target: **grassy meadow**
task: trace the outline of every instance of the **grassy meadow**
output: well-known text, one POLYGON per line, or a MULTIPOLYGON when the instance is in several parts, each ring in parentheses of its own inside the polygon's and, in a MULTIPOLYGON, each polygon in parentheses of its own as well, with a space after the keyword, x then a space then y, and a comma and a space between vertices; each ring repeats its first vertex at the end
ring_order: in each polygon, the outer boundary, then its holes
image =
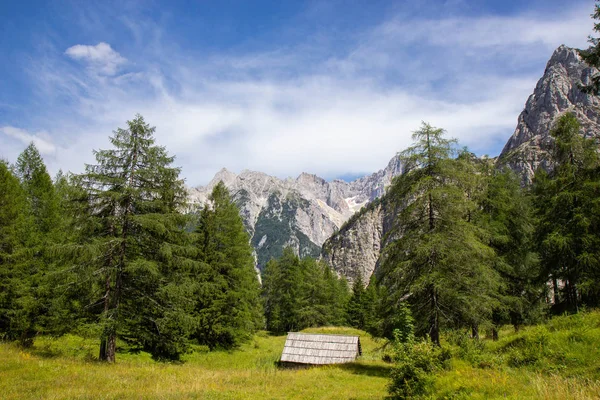
MULTIPOLYGON (((146 353, 132 354, 122 349, 115 365, 105 365, 94 360, 97 352, 97 341, 74 336, 67 336, 56 339, 42 337, 37 339, 34 348, 25 351, 12 343, 0 343, 0 398, 5 399, 143 399, 147 398, 170 399, 186 398, 209 399, 380 399, 385 397, 391 365, 382 361, 383 355, 391 350, 383 347, 384 341, 374 339, 364 332, 346 328, 317 328, 304 331, 317 333, 360 334, 364 355, 358 362, 352 364, 301 369, 281 369, 276 365, 285 341, 285 336, 272 336, 264 332, 257 333, 254 340, 237 350, 209 352, 202 348, 186 357, 183 364, 154 363, 146 353)), ((600 312, 595 311, 571 316, 555 317, 547 323, 514 332, 509 326, 500 331, 500 341, 481 340, 480 344, 464 340, 457 332, 447 332, 442 343, 452 351, 451 367, 435 375, 431 399, 600 399, 600 312)))

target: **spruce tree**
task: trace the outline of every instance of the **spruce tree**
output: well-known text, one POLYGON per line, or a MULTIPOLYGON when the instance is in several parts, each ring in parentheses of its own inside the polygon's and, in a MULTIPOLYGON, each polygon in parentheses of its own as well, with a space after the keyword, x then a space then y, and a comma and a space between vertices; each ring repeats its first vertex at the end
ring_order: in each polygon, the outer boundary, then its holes
POLYGON ((0 338, 11 340, 19 340, 24 345, 30 345, 33 331, 32 322, 32 313, 35 308, 35 299, 30 290, 31 286, 32 265, 29 248, 31 247, 30 239, 33 231, 33 223, 28 205, 26 194, 17 178, 13 175, 6 162, 0 160, 0 338))
POLYGON ((198 321, 198 328, 195 336, 199 342, 212 347, 232 348, 248 340, 255 331, 263 326, 263 312, 260 300, 260 287, 257 273, 254 267, 253 251, 237 207, 223 183, 219 182, 213 189, 208 203, 201 212, 197 231, 197 245, 201 255, 201 260, 209 267, 209 272, 202 278, 206 282, 201 282, 196 309, 198 321))
POLYGON ((497 327, 510 322, 516 329, 526 321, 530 321, 539 309, 544 292, 545 279, 539 279, 538 262, 537 254, 534 252, 533 235, 535 224, 530 198, 522 187, 516 174, 510 170, 493 170, 486 173, 486 186, 480 202, 481 206, 478 222, 488 232, 490 245, 495 251, 497 256, 494 263, 494 268, 500 275, 503 284, 499 296, 500 302, 493 315, 494 331, 494 338, 497 338, 497 327))
POLYGON ((183 229, 187 219, 179 212, 185 205, 186 195, 179 169, 171 166, 174 157, 168 155, 164 147, 156 146, 154 136, 155 128, 149 126, 139 114, 132 120, 127 122, 127 129, 117 129, 111 139, 113 149, 94 151, 97 164, 87 165, 85 173, 74 177, 74 184, 81 189, 76 190, 78 243, 70 248, 71 261, 78 272, 76 283, 87 284, 94 301, 84 308, 99 317, 100 343, 100 360, 115 362, 117 338, 120 337, 140 349, 148 351, 157 359, 176 359, 188 349, 187 337, 193 324, 191 316, 191 283, 188 277, 197 265, 189 259, 190 251, 187 235, 183 229))
POLYGON ((353 284, 352 289, 352 295, 349 300, 347 308, 348 322, 351 326, 360 329, 365 329, 367 317, 367 311, 365 302, 366 298, 365 289, 361 273, 359 274, 353 284))
POLYGON ((423 123, 422 128, 414 133, 415 144, 400 154, 405 172, 393 182, 390 194, 400 210, 391 233, 392 242, 385 248, 381 273, 391 301, 399 306, 406 298, 412 306, 418 333, 427 334, 433 342, 439 345, 439 333, 442 326, 469 326, 489 319, 495 302, 494 296, 498 288, 498 276, 491 266, 495 252, 486 244, 482 230, 468 218, 474 207, 466 189, 471 177, 466 175, 458 160, 452 158, 454 141, 445 139, 444 131, 423 123))
POLYGON ((600 208, 597 200, 600 196, 600 160, 594 140, 582 137, 579 133, 579 123, 573 114, 568 113, 559 118, 551 134, 555 141, 553 153, 554 166, 551 172, 537 171, 534 181, 533 193, 538 223, 536 231, 536 239, 541 261, 542 278, 549 277, 553 283, 555 306, 558 311, 564 308, 575 312, 582 302, 592 306, 600 303, 600 286, 597 281, 600 276, 600 208))

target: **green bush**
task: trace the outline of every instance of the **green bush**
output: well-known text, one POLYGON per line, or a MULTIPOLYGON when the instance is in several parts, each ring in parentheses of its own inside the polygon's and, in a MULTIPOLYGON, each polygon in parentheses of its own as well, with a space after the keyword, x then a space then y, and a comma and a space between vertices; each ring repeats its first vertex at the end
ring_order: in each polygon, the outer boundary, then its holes
POLYGON ((391 375, 392 381, 388 389, 390 394, 390 399, 405 399, 416 398, 426 395, 432 390, 435 379, 434 373, 447 367, 450 356, 450 352, 435 345, 430 340, 416 340, 411 336, 406 342, 397 341, 394 343, 396 352, 395 357, 396 365, 393 369, 391 375))

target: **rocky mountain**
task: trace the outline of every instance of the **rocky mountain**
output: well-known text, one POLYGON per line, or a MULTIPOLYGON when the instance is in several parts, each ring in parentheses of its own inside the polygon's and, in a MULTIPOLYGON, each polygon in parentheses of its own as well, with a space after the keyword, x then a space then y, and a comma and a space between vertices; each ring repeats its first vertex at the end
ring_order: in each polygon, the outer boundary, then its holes
POLYGON ((305 173, 300 174, 296 179, 289 178, 284 180, 259 172, 244 170, 239 175, 225 169, 218 172, 208 185, 189 189, 190 201, 201 205, 205 203, 213 188, 219 181, 223 181, 240 208, 245 225, 251 237, 251 242, 256 251, 259 269, 272 257, 279 257, 284 247, 291 246, 302 256, 309 255, 315 257, 320 256, 322 243, 334 233, 353 215, 371 201, 382 196, 393 177, 400 173, 401 169, 398 157, 394 156, 386 167, 378 172, 350 182, 335 180, 328 182, 318 176, 305 173))
POLYGON ((498 159, 499 166, 507 165, 521 176, 524 184, 530 184, 536 169, 540 167, 547 169, 551 168, 550 152, 553 142, 550 132, 557 117, 566 112, 571 112, 575 114, 581 125, 581 133, 586 136, 600 137, 600 100, 597 96, 587 95, 580 90, 580 83, 588 84, 592 74, 596 72, 582 61, 576 50, 563 45, 556 49, 548 62, 542 78, 538 81, 533 93, 528 99, 522 112, 519 116, 515 131, 504 147, 498 159))
MULTIPOLYGON (((524 184, 530 184, 536 169, 540 166, 549 169, 552 165, 550 153, 553 141, 550 132, 556 119, 565 112, 574 112, 581 124, 581 135, 600 137, 600 98, 582 93, 579 85, 588 83, 591 75, 595 72, 582 61, 576 50, 565 46, 561 46, 555 50, 547 64, 544 74, 537 84, 533 93, 528 99, 522 112, 519 116, 515 131, 506 144, 496 163, 498 167, 507 165, 521 176, 524 184)), ((387 205, 384 198, 382 202, 374 202, 346 223, 340 230, 324 243, 322 256, 337 271, 352 280, 361 273, 366 283, 377 267, 380 251, 385 245, 386 234, 389 230, 395 211, 387 205)))

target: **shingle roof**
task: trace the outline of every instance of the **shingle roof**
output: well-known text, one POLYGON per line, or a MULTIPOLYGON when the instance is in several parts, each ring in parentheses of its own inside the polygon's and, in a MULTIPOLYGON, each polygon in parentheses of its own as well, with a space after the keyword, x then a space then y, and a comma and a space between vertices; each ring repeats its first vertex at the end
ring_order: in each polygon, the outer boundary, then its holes
POLYGON ((288 334, 281 358, 282 362, 298 363, 318 365, 350 362, 354 361, 361 352, 360 340, 358 336, 333 335, 319 334, 307 334, 290 332, 288 334))

